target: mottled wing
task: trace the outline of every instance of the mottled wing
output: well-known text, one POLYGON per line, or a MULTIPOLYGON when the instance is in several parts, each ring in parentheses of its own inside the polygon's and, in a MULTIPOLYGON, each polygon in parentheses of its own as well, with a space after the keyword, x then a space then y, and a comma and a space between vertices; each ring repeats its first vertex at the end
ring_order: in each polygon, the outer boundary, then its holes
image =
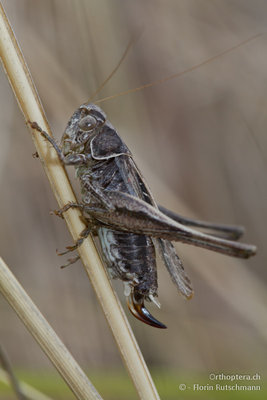
POLYGON ((190 280, 185 272, 182 262, 178 256, 174 247, 170 241, 162 239, 158 239, 161 254, 165 263, 167 270, 168 270, 172 280, 177 286, 180 293, 188 299, 192 298, 194 292, 193 291, 190 280))

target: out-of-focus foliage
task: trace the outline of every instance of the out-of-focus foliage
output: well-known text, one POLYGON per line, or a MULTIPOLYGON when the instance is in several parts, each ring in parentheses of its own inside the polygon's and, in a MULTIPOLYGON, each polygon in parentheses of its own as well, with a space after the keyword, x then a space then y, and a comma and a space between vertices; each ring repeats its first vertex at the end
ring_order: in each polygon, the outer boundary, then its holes
MULTIPOLYGON (((163 332, 143 325, 129 317, 147 362, 158 368, 177 368, 188 373, 222 371, 253 373, 266 370, 266 267, 265 225, 267 214, 266 85, 267 77, 266 34, 259 38, 181 77, 135 94, 131 94, 105 102, 101 105, 131 150, 159 202, 176 211, 207 220, 245 225, 246 229, 245 241, 257 244, 259 251, 257 257, 243 262, 183 245, 176 246, 192 279, 196 294, 193 300, 186 302, 178 294, 160 263, 159 279, 160 311, 150 310, 170 328, 163 332)), ((30 68, 55 136, 59 139, 72 112, 93 93, 115 66, 131 38, 141 33, 120 69, 99 95, 103 97, 141 85, 187 69, 224 51, 265 30, 267 17, 267 3, 260 0, 234 0, 230 1, 182 0, 127 1, 123 0, 4 0, 4 5, 30 68)), ((58 266, 65 261, 56 256, 55 248, 63 249, 71 240, 62 221, 48 214, 57 206, 38 160, 33 158, 34 147, 5 76, 1 70, 0 114, 1 128, 0 162, 1 208, 0 240, 2 256, 83 367, 121 366, 118 352, 82 267, 78 264, 62 271, 58 266)), ((6 348, 14 364, 24 368, 51 368, 40 350, 4 300, 0 297, 0 341, 6 348)), ((124 303, 120 282, 116 286, 124 303)))
MULTIPOLYGON (((195 399, 200 400, 214 400, 214 398, 221 400, 225 399, 236 400, 251 400, 251 392, 242 390, 228 392, 222 391, 216 391, 199 389, 194 391, 194 385, 198 385, 202 388, 209 383, 206 375, 197 375, 192 372, 188 375, 178 370, 160 369, 159 371, 152 369, 152 375, 161 399, 176 400, 182 395, 185 400, 195 399), (187 385, 190 389, 183 391, 178 389, 181 382, 187 385)), ((106 368, 99 370, 89 370, 88 375, 105 400, 136 400, 136 394, 132 385, 128 378, 126 371, 112 371, 106 368)), ((19 371, 17 374, 21 380, 40 390, 44 394, 58 400, 71 400, 75 398, 63 381, 59 379, 55 371, 38 371, 29 372, 19 371)), ((0 400, 13 400, 14 396, 11 390, 0 383, 0 400)), ((253 400, 266 400, 267 391, 263 386, 262 390, 253 392, 253 400)), ((220 386, 233 385, 233 382, 225 381, 221 381, 220 386)), ((247 384, 246 382, 239 382, 239 386, 247 384)))

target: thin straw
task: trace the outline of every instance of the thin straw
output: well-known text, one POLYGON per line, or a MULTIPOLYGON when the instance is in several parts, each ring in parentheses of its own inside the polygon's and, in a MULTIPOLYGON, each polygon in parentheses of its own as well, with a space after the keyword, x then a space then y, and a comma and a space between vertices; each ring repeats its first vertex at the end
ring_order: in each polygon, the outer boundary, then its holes
MULTIPOLYGON (((24 396, 26 396, 27 400, 54 400, 46 395, 45 395, 31 386, 26 383, 22 381, 19 382, 19 383, 24 396)), ((5 384, 8 385, 10 385, 8 374, 3 370, 0 369, 0 381, 5 384)))
POLYGON ((0 291, 15 311, 26 327, 36 340, 42 349, 57 369, 77 398, 81 400, 101 400, 101 397, 87 377, 48 323, 25 291, 5 263, 0 257, 0 291))

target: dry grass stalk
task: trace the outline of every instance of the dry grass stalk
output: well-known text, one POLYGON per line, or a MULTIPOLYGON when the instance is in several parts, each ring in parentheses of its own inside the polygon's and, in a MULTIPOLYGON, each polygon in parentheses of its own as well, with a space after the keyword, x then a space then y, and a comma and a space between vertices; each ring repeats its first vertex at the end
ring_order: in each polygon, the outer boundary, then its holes
MULTIPOLYGON (((2 366, 3 370, 3 374, 5 374, 7 382, 12 388, 18 400, 26 400, 26 399, 21 389, 20 383, 18 381, 14 373, 7 355, 3 347, 0 344, 0 365, 2 366)), ((1 379, 1 374, 0 377, 1 379)))
MULTIPOLYGON (((26 383, 21 381, 20 382, 19 381, 21 393, 25 396, 24 398, 28 400, 52 400, 52 398, 45 395, 26 383)), ((9 386, 10 384, 10 380, 8 375, 5 371, 0 369, 0 381, 5 384, 9 386)))
MULTIPOLYGON (((92 240, 88 237, 79 249, 79 253, 84 266, 94 288, 128 370, 141 399, 146 400, 160 399, 134 336, 116 295, 111 286, 103 265, 92 240)), ((44 112, 26 64, 0 2, 0 53, 4 67, 13 90, 26 121, 35 121, 43 129, 51 134, 44 112)), ((39 156, 42 161, 53 191, 60 207, 75 199, 74 195, 67 176, 55 152, 40 135, 33 132, 34 140, 39 156)), ((78 210, 70 209, 65 215, 65 220, 75 242, 84 228, 78 210)))
POLYGON ((101 396, 97 392, 92 384, 68 351, 39 310, 19 283, 2 259, 0 257, 0 291, 15 311, 24 324, 57 369, 77 398, 81 400, 101 400, 101 396))

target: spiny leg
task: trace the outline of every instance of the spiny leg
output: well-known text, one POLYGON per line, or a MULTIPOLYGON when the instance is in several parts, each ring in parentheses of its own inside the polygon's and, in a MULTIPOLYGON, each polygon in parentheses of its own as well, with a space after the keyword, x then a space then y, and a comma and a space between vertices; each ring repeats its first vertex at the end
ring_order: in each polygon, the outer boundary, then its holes
POLYGON ((77 262, 80 258, 80 256, 78 255, 74 257, 67 260, 67 263, 61 266, 60 268, 62 269, 67 267, 77 262))
POLYGON ((32 129, 34 129, 38 131, 54 148, 59 158, 64 165, 75 165, 77 166, 86 164, 91 157, 91 155, 89 154, 71 153, 65 156, 61 149, 56 142, 53 137, 50 136, 46 131, 42 130, 40 126, 35 122, 28 121, 28 122, 32 129))
POLYGON ((125 193, 110 190, 106 193, 115 208, 115 212, 112 210, 108 212, 95 211, 86 205, 84 210, 90 215, 104 225, 127 232, 147 235, 152 237, 156 237, 173 241, 178 241, 209 249, 215 251, 232 256, 244 258, 248 258, 256 253, 256 246, 236 242, 205 234, 187 227, 186 226, 171 219, 162 213, 156 208, 152 206, 140 199, 125 193))
MULTIPOLYGON (((60 148, 57 144, 55 140, 44 131, 40 127, 36 122, 32 122, 28 121, 29 125, 34 129, 41 133, 42 136, 53 146, 57 153, 61 161, 65 165, 70 165, 79 166, 86 165, 92 157, 90 153, 86 154, 71 153, 65 156, 60 148)), ((84 187, 105 209, 110 210, 114 209, 112 202, 110 202, 106 194, 102 189, 102 188, 97 185, 93 184, 87 176, 81 177, 82 183, 84 187)))
POLYGON ((166 215, 172 219, 186 226, 190 226, 194 227, 201 228, 216 232, 216 236, 219 237, 219 236, 227 239, 238 240, 244 233, 244 228, 241 226, 228 225, 224 224, 219 224, 210 222, 202 221, 197 220, 182 216, 160 205, 159 204, 159 209, 162 213, 166 215), (219 231, 220 235, 217 233, 219 231))
POLYGON ((67 211, 71 208, 77 208, 81 210, 82 211, 84 211, 85 207, 83 204, 79 203, 70 202, 61 208, 60 209, 51 211, 51 214, 57 215, 59 217, 63 219, 63 213, 67 211))
POLYGON ((59 253, 57 250, 57 254, 60 256, 67 254, 72 251, 77 250, 77 248, 81 246, 84 240, 88 237, 92 230, 91 227, 87 227, 81 232, 80 237, 76 242, 75 244, 71 246, 67 246, 66 249, 67 249, 66 251, 59 253))
POLYGON ((175 241, 179 241, 208 249, 232 256, 244 258, 248 258, 256 253, 256 247, 252 245, 248 245, 205 234, 194 230, 166 216, 157 209, 142 200, 125 193, 117 191, 107 191, 104 196, 108 199, 107 203, 113 204, 110 209, 95 208, 88 205, 80 205, 73 203, 66 205, 67 208, 74 207, 82 207, 84 212, 89 215, 101 225, 107 225, 113 228, 128 232, 143 234, 154 237, 175 241))
POLYGON ((41 127, 35 122, 28 121, 29 125, 34 129, 41 133, 42 136, 46 138, 52 145, 56 151, 61 161, 64 163, 64 155, 63 155, 61 150, 54 139, 50 136, 49 137, 48 133, 41 129, 41 127))
MULTIPOLYGON (((91 227, 87 227, 80 233, 80 237, 73 246, 66 246, 66 251, 59 253, 57 250, 57 254, 60 256, 67 254, 75 250, 82 245, 83 241, 87 238, 92 231, 92 227, 90 226, 91 227)), ((75 203, 69 203, 65 205, 65 206, 58 210, 54 210, 52 213, 62 218, 63 218, 63 213, 67 211, 71 208, 78 208, 82 210, 84 209, 84 205, 83 204, 75 203)), ((79 259, 79 256, 76 257, 68 260, 69 262, 61 267, 62 268, 74 263, 79 259)), ((88 221, 88 217, 86 220, 88 221)))

